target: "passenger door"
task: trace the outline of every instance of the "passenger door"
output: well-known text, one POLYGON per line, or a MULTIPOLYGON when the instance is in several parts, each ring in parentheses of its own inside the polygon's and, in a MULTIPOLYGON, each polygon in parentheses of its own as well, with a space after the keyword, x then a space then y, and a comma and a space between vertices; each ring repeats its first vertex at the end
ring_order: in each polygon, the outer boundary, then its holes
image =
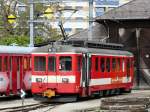
POLYGON ((91 74, 91 55, 86 53, 83 54, 82 65, 82 79, 81 77, 82 80, 81 85, 85 94, 88 95, 90 95, 89 86, 90 86, 91 74))
POLYGON ((74 59, 74 54, 69 54, 71 55, 65 54, 59 54, 57 58, 57 79, 56 77, 57 81, 57 88, 59 89, 57 89, 60 93, 67 92, 73 92, 75 91, 76 77, 73 71, 75 70, 75 66, 74 62, 75 58, 74 59))

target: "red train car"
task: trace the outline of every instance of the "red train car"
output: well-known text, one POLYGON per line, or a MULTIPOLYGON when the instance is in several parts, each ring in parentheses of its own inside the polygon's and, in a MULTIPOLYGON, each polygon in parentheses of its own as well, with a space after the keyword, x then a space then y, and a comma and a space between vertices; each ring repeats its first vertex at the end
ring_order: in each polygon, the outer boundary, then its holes
POLYGON ((31 57, 31 53, 34 48, 32 47, 27 47, 9 46, 0 46, 0 95, 7 95, 5 96, 14 95, 18 95, 20 93, 20 89, 22 89, 26 91, 31 91, 31 57))
POLYGON ((133 83, 133 76, 134 68, 133 63, 134 59, 133 58, 133 54, 127 51, 121 50, 119 45, 113 44, 103 44, 92 42, 79 42, 65 42, 60 45, 50 45, 39 48, 32 54, 32 68, 33 66, 32 75, 32 93, 36 96, 40 97, 55 98, 62 96, 66 98, 73 97, 73 98, 90 96, 96 94, 102 95, 106 94, 110 94, 128 91, 128 92, 132 89, 133 83))

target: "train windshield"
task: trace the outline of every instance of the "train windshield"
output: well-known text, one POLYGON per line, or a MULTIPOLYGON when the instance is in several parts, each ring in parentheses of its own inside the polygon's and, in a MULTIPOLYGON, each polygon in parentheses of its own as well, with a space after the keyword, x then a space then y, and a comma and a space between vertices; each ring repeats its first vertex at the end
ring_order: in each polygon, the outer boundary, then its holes
POLYGON ((71 71, 72 69, 72 58, 69 56, 61 56, 59 59, 59 70, 64 71, 71 71))
POLYGON ((35 56, 34 59, 34 71, 46 71, 46 57, 44 56, 35 56))

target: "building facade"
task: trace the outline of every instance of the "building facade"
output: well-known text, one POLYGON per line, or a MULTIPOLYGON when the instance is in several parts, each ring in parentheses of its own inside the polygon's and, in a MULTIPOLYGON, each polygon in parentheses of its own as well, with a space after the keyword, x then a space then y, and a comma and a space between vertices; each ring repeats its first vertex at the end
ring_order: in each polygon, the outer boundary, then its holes
MULTIPOLYGON (((62 7, 72 9, 70 8, 77 10, 75 13, 71 12, 64 12, 62 16, 62 17, 65 22, 64 21, 63 25, 67 34, 71 35, 89 27, 89 2, 88 0, 86 1, 82 1, 74 2, 76 1, 66 2, 61 5, 62 7)), ((100 16, 106 12, 121 5, 123 5, 123 4, 128 2, 130 0, 94 0, 93 5, 93 18, 98 17, 96 16, 100 16)), ((57 21, 55 25, 54 24, 52 25, 56 28, 58 28, 58 26, 57 21)))

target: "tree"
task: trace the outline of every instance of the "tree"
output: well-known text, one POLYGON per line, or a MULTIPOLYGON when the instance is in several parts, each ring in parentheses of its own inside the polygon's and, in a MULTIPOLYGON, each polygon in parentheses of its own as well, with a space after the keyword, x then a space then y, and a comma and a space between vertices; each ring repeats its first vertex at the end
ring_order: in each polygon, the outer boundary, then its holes
POLYGON ((14 11, 15 13, 15 8, 11 8, 11 4, 14 3, 14 7, 16 7, 16 3, 18 3, 14 0, 1 0, 0 3, 1 7, 0 16, 1 20, 0 23, 1 28, 0 37, 1 37, 5 36, 9 34, 13 34, 13 27, 8 21, 8 17, 11 13, 14 14, 15 14, 14 11))
MULTIPOLYGON (((0 17, 1 18, 0 23, 1 28, 0 32, 0 36, 1 40, 0 39, 0 44, 9 45, 10 45, 13 43, 15 43, 19 45, 25 45, 25 46, 29 44, 29 26, 28 22, 29 18, 29 7, 27 7, 25 12, 18 13, 20 14, 18 16, 16 13, 16 7, 18 2, 15 0, 1 0, 0 3, 1 6, 0 17), (8 21, 8 17, 11 13, 17 17, 16 22, 15 24, 10 24, 8 21), (23 41, 21 42, 20 40, 22 39, 23 41)), ((47 24, 43 23, 39 23, 41 24, 35 24, 36 33, 35 36, 35 43, 37 43, 49 40, 57 40, 61 38, 61 36, 59 32, 47 24)), ((39 17, 36 15, 41 14, 45 11, 46 6, 45 6, 41 4, 36 4, 35 7, 35 14, 34 18, 36 19, 39 17)), ((26 4, 27 4, 27 0, 21 0, 26 4)))

